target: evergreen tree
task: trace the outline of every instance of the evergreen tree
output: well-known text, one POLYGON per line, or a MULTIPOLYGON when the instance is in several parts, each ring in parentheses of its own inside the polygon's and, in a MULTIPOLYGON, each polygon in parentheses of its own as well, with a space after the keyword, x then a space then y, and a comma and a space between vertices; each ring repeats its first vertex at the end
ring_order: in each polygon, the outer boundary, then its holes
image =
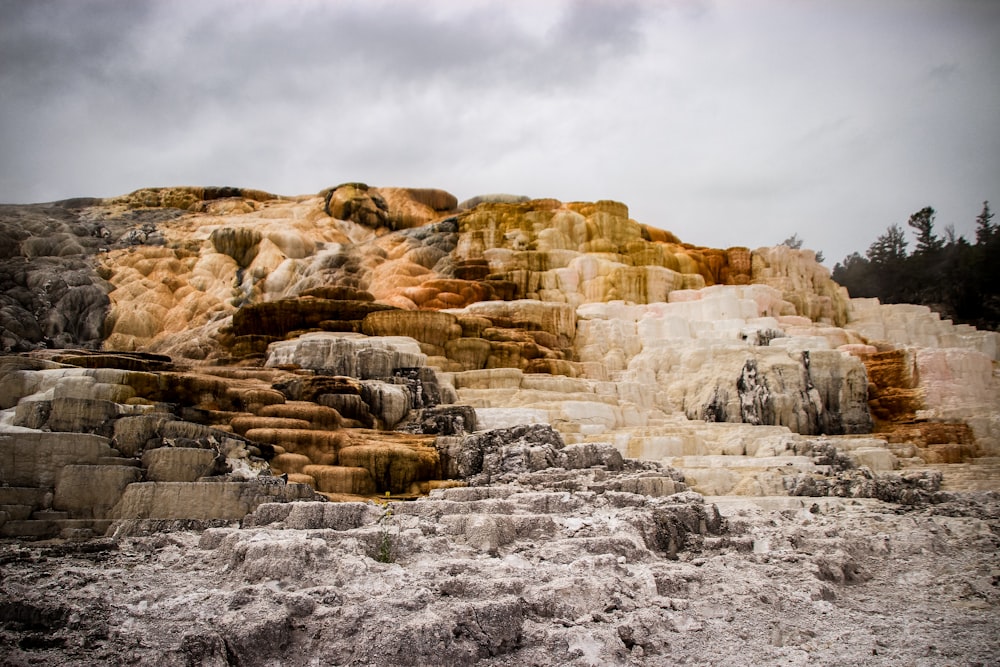
POLYGON ((833 278, 856 297, 877 297, 884 303, 912 303, 930 306, 944 317, 985 328, 996 329, 1000 323, 1000 272, 995 269, 996 257, 1000 256, 1000 226, 994 225, 988 203, 984 201, 982 213, 977 217, 976 244, 971 244, 954 231, 954 226, 949 225, 942 239, 934 234, 934 209, 927 206, 911 216, 907 224, 915 230, 917 238, 916 249, 912 254, 907 254, 907 243, 903 230, 897 225, 892 225, 871 244, 863 257, 856 251, 834 267, 833 278))
POLYGON ((871 261, 855 252, 844 259, 842 263, 835 264, 831 277, 839 284, 847 288, 850 295, 854 297, 880 297, 877 285, 877 280, 873 273, 871 261))
POLYGON ((943 242, 933 233, 933 227, 935 212, 932 207, 925 207, 909 217, 908 225, 916 230, 917 234, 917 244, 915 250, 916 254, 926 254, 938 251, 943 247, 943 242))
POLYGON ((977 244, 987 244, 996 233, 996 226, 990 223, 994 215, 989 209, 988 201, 984 201, 982 211, 977 217, 976 238, 977 244))
POLYGON ((885 264, 904 260, 907 256, 906 249, 908 243, 902 229, 897 225, 893 224, 873 242, 866 252, 867 259, 874 264, 885 264))

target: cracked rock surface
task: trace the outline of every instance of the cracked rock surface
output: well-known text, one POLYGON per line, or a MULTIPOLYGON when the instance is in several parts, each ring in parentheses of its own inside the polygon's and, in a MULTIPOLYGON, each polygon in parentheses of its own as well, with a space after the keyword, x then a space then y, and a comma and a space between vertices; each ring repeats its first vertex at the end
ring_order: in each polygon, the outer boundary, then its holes
POLYGON ((537 472, 505 486, 444 489, 416 502, 264 504, 242 522, 195 530, 187 526, 122 526, 115 536, 87 542, 6 542, 0 545, 0 645, 8 665, 154 664, 159 665, 764 665, 989 665, 1000 659, 1000 498, 995 494, 957 494, 940 504, 905 507, 867 499, 814 498, 710 499, 688 492, 657 498, 608 489, 593 470, 585 491, 562 490, 537 472))

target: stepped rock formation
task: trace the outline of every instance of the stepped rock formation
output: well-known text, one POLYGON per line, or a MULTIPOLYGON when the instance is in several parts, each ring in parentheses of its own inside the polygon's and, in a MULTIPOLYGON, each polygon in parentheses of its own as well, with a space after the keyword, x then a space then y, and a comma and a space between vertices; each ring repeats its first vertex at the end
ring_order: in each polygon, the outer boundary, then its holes
MULTIPOLYGON (((661 664, 678 645, 697 662, 726 660, 689 634, 717 628, 730 614, 698 598, 696 568, 738 562, 765 577, 772 561, 805 563, 811 613, 828 613, 877 567, 870 563, 887 553, 848 539, 829 545, 819 536, 841 517, 874 537, 882 534, 865 513, 889 506, 933 524, 935 503, 951 511, 949 558, 969 544, 977 573, 996 569, 997 498, 1000 482, 1000 335, 946 322, 926 308, 850 298, 808 251, 785 247, 709 249, 683 243, 669 232, 632 220, 623 204, 486 195, 462 202, 445 191, 347 183, 311 196, 287 197, 238 188, 152 188, 119 197, 0 208, 0 537, 15 540, 1 557, 28 570, 36 555, 22 541, 48 540, 68 555, 111 552, 125 561, 158 544, 189 550, 200 540, 214 584, 226 590, 187 634, 167 620, 173 601, 138 624, 134 638, 78 623, 90 640, 39 638, 77 612, 2 587, 0 637, 18 650, 16 661, 49 664, 101 644, 111 662, 241 663, 301 662, 324 651, 338 664, 545 664, 555 647, 567 652, 564 664, 661 664), (441 620, 396 622, 374 612, 345 581, 370 576, 382 605, 403 578, 415 576, 432 594, 409 589, 391 603, 441 620), (302 631, 331 616, 369 638, 365 648, 302 631), (781 531, 767 529, 767 508, 785 509, 781 531), (585 570, 598 572, 598 582, 569 595, 585 570), (267 586, 270 579, 307 590, 287 595, 267 586), (247 585, 229 590, 219 567, 247 585), (245 606, 254 620, 245 626, 235 620, 245 606), (428 572, 439 554, 447 575, 428 572)), ((747 639, 762 629, 744 620, 726 641, 751 641, 754 660, 829 661, 836 652, 789 617, 768 630, 769 644, 747 639)), ((996 607, 995 592, 975 590, 976 604, 941 627, 952 628, 996 607)), ((927 630, 937 646, 966 651, 982 633, 974 629, 949 642, 927 630)), ((920 657, 894 642, 884 665, 920 657)), ((995 636, 975 649, 984 660, 996 647, 995 636)), ((117 605, 141 604, 120 590, 117 605)), ((779 595, 803 595, 788 581, 779 595)))

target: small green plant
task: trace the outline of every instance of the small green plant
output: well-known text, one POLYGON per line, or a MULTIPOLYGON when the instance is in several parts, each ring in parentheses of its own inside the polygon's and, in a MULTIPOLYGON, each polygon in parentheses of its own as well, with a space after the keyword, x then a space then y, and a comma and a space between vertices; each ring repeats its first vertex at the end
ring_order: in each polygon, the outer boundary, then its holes
POLYGON ((395 561, 394 537, 392 530, 393 528, 393 512, 391 503, 388 500, 389 492, 386 492, 386 499, 382 515, 379 520, 380 530, 376 551, 374 555, 374 560, 383 563, 391 563, 395 561))

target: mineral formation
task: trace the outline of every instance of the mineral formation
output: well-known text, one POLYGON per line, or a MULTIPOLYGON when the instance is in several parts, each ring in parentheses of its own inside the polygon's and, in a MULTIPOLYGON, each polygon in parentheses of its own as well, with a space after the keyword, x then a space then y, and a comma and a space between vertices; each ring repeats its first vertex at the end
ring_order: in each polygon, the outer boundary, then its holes
POLYGON ((927 308, 850 298, 806 249, 697 247, 631 217, 625 204, 486 195, 462 201, 444 191, 347 183, 295 198, 230 187, 149 188, 120 197, 0 207, 0 557, 0 641, 11 664, 121 663, 196 664, 621 664, 985 664, 996 661, 997 497, 1000 486, 1000 335, 942 320, 927 308))

